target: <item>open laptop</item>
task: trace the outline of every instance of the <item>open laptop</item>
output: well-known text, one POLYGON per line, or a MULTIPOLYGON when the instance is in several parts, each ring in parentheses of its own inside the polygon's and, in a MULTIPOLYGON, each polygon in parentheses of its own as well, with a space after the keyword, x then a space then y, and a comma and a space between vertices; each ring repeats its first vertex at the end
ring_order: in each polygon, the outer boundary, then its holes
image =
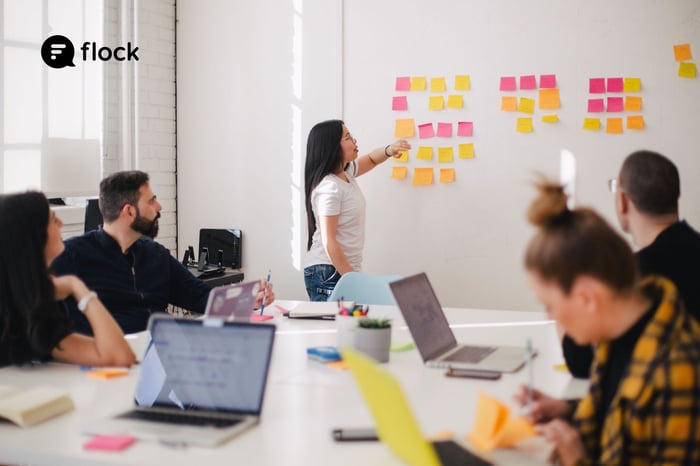
POLYGON ((342 351, 343 359, 350 369, 375 421, 378 437, 402 460, 409 465, 422 466, 487 466, 491 464, 470 452, 452 440, 431 442, 424 438, 401 388, 396 379, 377 365, 374 361, 363 355, 345 347, 342 351))
POLYGON ((425 364, 430 367, 444 368, 448 367, 470 369, 483 371, 514 372, 524 365, 528 358, 528 354, 525 348, 496 346, 459 345, 448 323, 444 313, 426 274, 422 273, 389 283, 389 285, 425 364))
POLYGON ((231 284, 213 288, 210 292, 204 315, 207 318, 228 319, 248 319, 253 312, 256 301, 256 297, 260 287, 260 281, 251 281, 251 282, 231 284))
POLYGON ((85 434, 124 435, 178 445, 190 444, 210 447, 218 445, 258 423, 261 412, 275 334, 275 325, 208 320, 176 319, 170 316, 153 314, 149 321, 150 340, 141 364, 135 395, 135 409, 85 426, 81 430, 85 434))

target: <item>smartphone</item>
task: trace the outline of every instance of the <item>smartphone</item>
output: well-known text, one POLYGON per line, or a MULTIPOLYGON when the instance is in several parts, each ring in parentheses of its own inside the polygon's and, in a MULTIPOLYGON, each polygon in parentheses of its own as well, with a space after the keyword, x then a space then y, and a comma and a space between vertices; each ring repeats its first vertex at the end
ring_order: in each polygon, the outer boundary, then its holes
POLYGON ((377 441, 379 440, 375 429, 371 428, 339 428, 332 431, 333 437, 336 441, 377 441))
POLYGON ((497 380, 501 378, 501 372, 492 371, 488 371, 469 369, 452 368, 448 368, 446 372, 445 371, 445 376, 451 377, 474 378, 492 380, 497 380))

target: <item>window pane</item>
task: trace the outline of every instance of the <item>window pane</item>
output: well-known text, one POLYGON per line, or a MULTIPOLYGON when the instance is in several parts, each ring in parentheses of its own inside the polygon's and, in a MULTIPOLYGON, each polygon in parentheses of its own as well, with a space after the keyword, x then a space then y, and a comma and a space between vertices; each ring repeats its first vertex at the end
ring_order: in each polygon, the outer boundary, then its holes
POLYGON ((48 70, 48 137, 53 138, 59 137, 66 138, 81 138, 83 122, 83 95, 82 91, 83 85, 82 63, 80 66, 48 70))
POLYGON ((41 174, 41 169, 40 164, 41 158, 39 150, 6 150, 4 153, 4 173, 3 188, 4 192, 10 192, 23 191, 27 189, 39 189, 41 174))
POLYGON ((39 50, 26 49, 7 46, 4 49, 4 144, 21 143, 41 143, 42 131, 42 70, 43 62, 40 58, 39 50))
POLYGON ((31 42, 39 45, 43 40, 41 27, 42 23, 42 4, 41 0, 4 0, 4 40, 31 42))

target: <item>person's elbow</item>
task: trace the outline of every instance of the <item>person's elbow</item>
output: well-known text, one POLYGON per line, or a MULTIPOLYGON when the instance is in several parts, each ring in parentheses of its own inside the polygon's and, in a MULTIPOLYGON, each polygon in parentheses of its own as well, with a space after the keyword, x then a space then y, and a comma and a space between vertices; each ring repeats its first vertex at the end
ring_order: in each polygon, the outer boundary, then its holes
POLYGON ((100 365, 102 366, 125 367, 129 367, 136 364, 137 360, 136 356, 130 348, 126 348, 125 350, 116 351, 103 356, 100 365))

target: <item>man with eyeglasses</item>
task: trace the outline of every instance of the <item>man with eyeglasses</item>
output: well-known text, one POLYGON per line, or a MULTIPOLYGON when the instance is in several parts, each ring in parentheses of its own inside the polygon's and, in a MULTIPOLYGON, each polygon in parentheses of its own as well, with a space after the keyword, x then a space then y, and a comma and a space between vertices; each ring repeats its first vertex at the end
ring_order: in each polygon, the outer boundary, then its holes
MULTIPOLYGON (((632 153, 624 161, 618 177, 608 181, 609 188, 615 195, 616 213, 622 230, 631 235, 634 244, 638 249, 636 255, 640 275, 661 275, 673 280, 688 312, 700 321, 700 234, 679 217, 678 200, 680 196, 680 182, 678 170, 671 160, 658 153, 644 150, 632 153)), ((578 346, 568 336, 564 336, 563 345, 565 359, 570 372, 576 377, 589 378, 593 352, 590 346, 578 346)))

